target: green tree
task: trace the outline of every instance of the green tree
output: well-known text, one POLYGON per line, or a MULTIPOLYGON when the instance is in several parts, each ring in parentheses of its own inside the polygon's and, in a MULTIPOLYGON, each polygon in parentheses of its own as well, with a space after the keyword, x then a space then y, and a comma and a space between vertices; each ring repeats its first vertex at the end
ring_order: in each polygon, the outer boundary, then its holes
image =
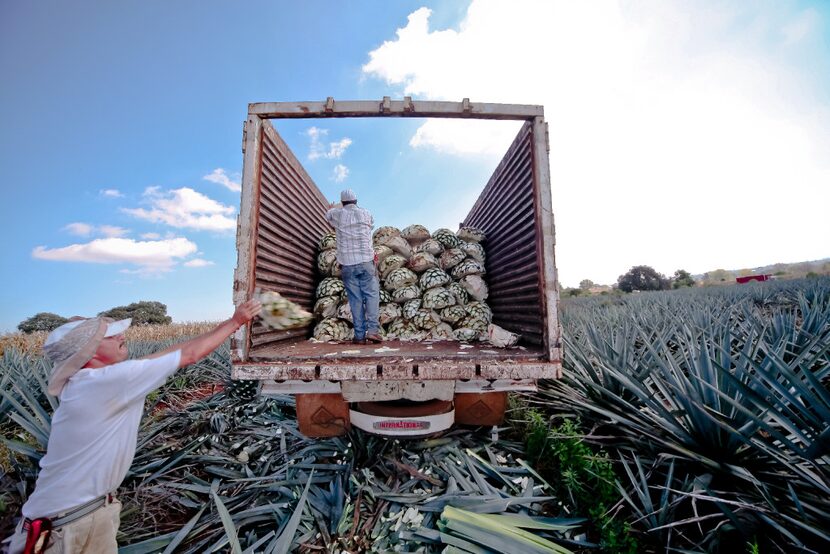
POLYGON ((17 328, 24 333, 30 333, 40 331, 51 331, 68 322, 68 319, 53 313, 45 312, 40 312, 20 323, 17 328))
POLYGON ((695 281, 690 274, 686 271, 682 269, 678 269, 674 274, 672 281, 672 288, 676 289, 686 287, 691 287, 695 286, 695 281))
POLYGON ((133 325, 171 324, 172 318, 167 315, 167 306, 161 302, 151 301, 140 301, 124 306, 119 306, 98 314, 99 316, 110 317, 117 320, 131 318, 133 325))
POLYGON ((579 284, 579 288, 582 290, 588 290, 595 286, 595 284, 592 280, 588 279, 583 279, 579 284))
POLYGON ((617 284, 618 288, 624 292, 641 291, 648 291, 665 290, 670 287, 670 280, 665 276, 659 273, 650 266, 641 265, 632 267, 626 274, 619 276, 617 284))
POLYGON ((714 283, 725 282, 734 282, 734 277, 732 273, 726 270, 722 269, 717 269, 712 271, 707 274, 707 280, 714 283))

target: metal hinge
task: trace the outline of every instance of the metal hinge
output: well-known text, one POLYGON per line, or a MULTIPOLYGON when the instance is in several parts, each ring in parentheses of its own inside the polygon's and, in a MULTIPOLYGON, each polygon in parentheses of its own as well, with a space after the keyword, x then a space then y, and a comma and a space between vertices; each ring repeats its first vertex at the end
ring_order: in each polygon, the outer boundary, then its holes
POLYGON ((246 150, 247 134, 247 121, 243 121, 243 127, 242 148, 242 153, 244 154, 246 150))

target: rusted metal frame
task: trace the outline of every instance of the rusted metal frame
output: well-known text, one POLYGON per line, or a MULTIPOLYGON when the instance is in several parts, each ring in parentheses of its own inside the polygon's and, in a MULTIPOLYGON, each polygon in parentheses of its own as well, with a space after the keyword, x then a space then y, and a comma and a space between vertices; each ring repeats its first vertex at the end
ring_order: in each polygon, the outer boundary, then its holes
POLYGON ((380 101, 333 101, 271 102, 249 104, 248 114, 268 119, 293 118, 383 117, 430 117, 508 120, 530 120, 544 115, 542 106, 534 105, 501 104, 493 103, 471 103, 467 98, 461 102, 392 100, 387 97, 380 101))
POLYGON ((533 238, 533 215, 532 211, 528 210, 520 213, 513 214, 507 217, 499 228, 500 232, 504 233, 508 237, 500 242, 492 245, 488 248, 487 257, 494 260, 500 260, 506 257, 513 257, 512 254, 516 251, 509 248, 510 245, 516 245, 517 241, 527 243, 528 235, 523 235, 521 232, 527 230, 531 233, 530 237, 533 238))
POLYGON ((341 390, 340 382, 334 382, 326 380, 318 380, 306 381, 298 380, 282 381, 268 380, 262 381, 261 394, 265 395, 307 393, 330 394, 339 394, 341 390))
POLYGON ((294 242, 308 239, 310 235, 302 236, 293 231, 297 228, 291 225, 287 220, 279 219, 278 215, 267 210, 262 214, 260 227, 265 230, 269 236, 264 237, 275 245, 285 242, 286 249, 294 256, 296 260, 304 260, 311 256, 316 256, 316 246, 304 246, 301 244, 294 244, 294 242))
POLYGON ((553 378, 558 370, 554 363, 542 362, 532 363, 483 362, 479 364, 461 364, 454 360, 433 364, 419 364, 418 376, 396 371, 392 379, 384 372, 378 372, 377 364, 352 364, 346 365, 247 363, 234 365, 232 371, 232 379, 259 380, 308 380, 319 379, 335 381, 354 380, 368 381, 405 380, 417 379, 423 380, 494 379, 528 379, 553 378))
MULTIPOLYGON (((325 199, 314 184, 311 178, 270 123, 266 121, 263 125, 264 138, 260 160, 261 175, 260 190, 263 197, 260 203, 260 219, 257 228, 260 248, 273 254, 273 262, 257 255, 254 274, 257 283, 265 284, 292 299, 309 305, 313 303, 316 252, 313 247, 303 248, 297 245, 315 244, 311 232, 302 235, 296 234, 295 230, 307 228, 309 221, 295 218, 292 211, 282 213, 277 209, 281 199, 288 198, 305 214, 320 220, 320 231, 329 227, 324 223, 325 199), (308 266, 308 271, 298 273, 296 268, 308 266)), ((256 334, 257 351, 274 341, 306 335, 307 329, 275 333, 258 326, 252 334, 256 334)))
POLYGON ((479 393, 509 391, 534 391, 538 390, 534 379, 498 379, 494 380, 478 379, 473 380, 460 380, 456 381, 455 388, 456 393, 479 393))
POLYGON ((520 214, 528 214, 532 215, 532 208, 527 203, 529 194, 532 190, 531 181, 533 179, 529 169, 527 175, 515 181, 512 190, 507 191, 510 195, 506 194, 502 197, 503 202, 495 201, 488 206, 498 206, 500 210, 498 214, 481 214, 480 218, 470 219, 473 226, 486 230, 496 228, 503 229, 520 214))
MULTIPOLYGON (((257 262, 262 269, 274 274, 286 273, 294 280, 295 284, 303 284, 308 285, 303 290, 315 291, 314 276, 297 273, 298 269, 292 266, 300 266, 304 262, 294 256, 286 256, 282 259, 282 263, 277 264, 270 262, 262 256, 257 258, 257 262), (291 267, 290 272, 285 268, 291 267)), ((281 245, 278 243, 272 243, 262 244, 266 241, 262 241, 259 246, 261 254, 270 253, 273 255, 279 255, 279 253, 274 251, 279 249, 281 245)), ((262 238, 262 232, 259 237, 262 238)))
MULTIPOLYGON (((325 230, 312 229, 303 231, 303 225, 308 223, 302 219, 294 217, 287 217, 275 208, 262 202, 266 208, 262 210, 262 226, 268 234, 265 238, 275 245, 282 245, 290 256, 294 256, 293 261, 300 263, 311 268, 316 267, 316 263, 309 265, 309 260, 316 261, 317 250, 316 246, 318 238, 325 230)), ((269 189, 263 188, 263 192, 269 195, 275 194, 269 189)))
MULTIPOLYGON (((527 205, 528 198, 521 199, 519 195, 524 196, 532 190, 530 186, 522 186, 513 192, 513 196, 505 196, 505 203, 494 203, 493 206, 498 206, 500 212, 496 215, 488 215, 487 218, 477 221, 471 221, 472 225, 487 232, 496 229, 509 231, 516 223, 533 216, 532 207, 527 205)), ((491 250, 496 251, 498 246, 502 245, 506 241, 514 238, 511 234, 497 243, 493 241, 488 241, 488 254, 491 250)), ((527 174, 527 184, 530 185, 531 175, 527 174)))
POLYGON ((376 401, 383 401, 403 399, 418 401, 426 401, 436 399, 449 401, 453 399, 455 384, 455 380, 427 380, 406 378, 399 380, 365 381, 351 380, 341 381, 341 391, 344 399, 349 402, 376 401))
POLYGON ((492 287, 493 290, 503 290, 508 287, 512 287, 518 284, 526 283, 529 279, 534 279, 538 271, 536 260, 527 255, 527 253, 522 253, 520 256, 510 259, 510 267, 505 268, 509 270, 499 274, 499 282, 492 287), (522 266, 523 262, 526 265, 522 266))
MULTIPOLYGON (((313 211, 307 209, 307 206, 301 206, 301 199, 298 195, 297 184, 292 182, 281 175, 277 174, 270 174, 271 181, 263 181, 264 189, 266 191, 269 202, 278 202, 282 199, 288 198, 300 208, 305 208, 300 212, 309 216, 314 216, 313 211), (286 188, 282 192, 279 188, 286 188)), ((284 221, 290 223, 284 227, 289 230, 294 225, 294 230, 301 231, 310 221, 303 220, 292 214, 292 216, 278 219, 272 218, 275 222, 284 221)), ((305 236, 295 233, 289 233, 298 238, 306 238, 312 234, 309 231, 305 236)), ((330 227, 321 225, 319 229, 315 229, 316 232, 325 231, 330 227)), ((325 212, 321 212, 319 216, 323 222, 325 212)), ((313 246, 302 249, 306 251, 313 250, 313 246)), ((275 217, 278 213, 275 209, 272 213, 275 217)), ((273 170, 269 167, 268 172, 273 170)), ((280 213, 280 215, 288 215, 280 213)))
POLYGON ((535 259, 535 239, 530 253, 509 249, 509 244, 515 244, 520 235, 526 243, 528 236, 535 238, 535 229, 533 225, 533 195, 532 182, 533 178, 532 157, 529 125, 524 125, 519 132, 485 188, 476 204, 465 222, 492 232, 497 227, 498 235, 506 237, 502 243, 488 243, 488 266, 498 265, 499 271, 489 272, 490 293, 498 292, 502 302, 491 303, 494 313, 494 321, 511 330, 522 333, 527 341, 542 344, 544 332, 541 326, 543 319, 537 302, 526 306, 528 313, 535 313, 530 322, 526 317, 517 322, 511 313, 518 308, 509 295, 517 283, 532 282, 533 289, 538 296, 538 263, 535 259), (520 233, 523 228, 528 228, 528 232, 520 233), (517 260, 517 255, 523 259, 517 260))
MULTIPOLYGON (((308 393, 319 393, 336 394, 341 392, 342 388, 341 383, 350 383, 346 381, 313 380, 309 381, 297 380, 279 380, 267 379, 262 381, 261 394, 266 395, 308 393)), ((521 391, 530 392, 538 390, 535 379, 471 379, 465 380, 446 381, 453 384, 455 393, 483 393, 512 391, 516 392, 521 391)))
MULTIPOLYGON (((516 229, 523 226, 527 226, 529 220, 533 220, 533 210, 529 205, 522 206, 518 200, 511 199, 502 204, 491 204, 491 209, 501 209, 501 216, 493 217, 490 222, 483 222, 473 226, 482 229, 485 233, 489 231, 498 230, 501 240, 497 242, 491 241, 487 243, 487 249, 488 257, 497 258, 497 254, 504 252, 504 246, 517 238, 516 229)), ((528 193, 532 191, 531 186, 524 189, 520 189, 512 194, 528 193)))
POLYGON ((560 347, 561 329, 557 314, 559 300, 554 256, 555 236, 552 208, 550 171, 548 159, 548 131, 547 124, 541 116, 533 120, 534 194, 537 217, 538 259, 544 262, 540 270, 540 289, 543 293, 541 303, 544 315, 545 347, 552 357, 554 349, 560 347))
MULTIPOLYGON (((237 250, 238 256, 234 279, 234 304, 238 306, 249 298, 254 277, 254 263, 256 248, 256 234, 259 199, 259 161, 261 153, 262 121, 258 116, 249 116, 244 125, 244 140, 243 173, 240 209, 237 225, 237 250)), ((233 362, 247 360, 251 327, 250 323, 240 327, 232 336, 231 354, 233 362)))

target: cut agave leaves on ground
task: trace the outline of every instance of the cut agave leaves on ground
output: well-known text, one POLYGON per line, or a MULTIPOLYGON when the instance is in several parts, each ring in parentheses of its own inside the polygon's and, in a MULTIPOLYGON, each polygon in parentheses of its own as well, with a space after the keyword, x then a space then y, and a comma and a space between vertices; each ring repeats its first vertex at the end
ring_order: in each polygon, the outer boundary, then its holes
MULTIPOLYGON (((308 440, 297 431, 294 397, 256 398, 229 387, 230 354, 227 342, 207 359, 181 370, 148 399, 132 466, 118 494, 124 505, 118 539, 122 553, 276 552, 446 552, 514 554, 529 552, 599 551, 688 552, 716 551, 726 544, 757 547, 762 552, 830 552, 830 466, 827 462, 830 361, 830 278, 799 281, 563 301, 563 380, 539 382, 539 391, 516 402, 517 422, 527 405, 551 417, 579 421, 579 442, 601 446, 616 469, 618 498, 601 507, 590 494, 585 505, 575 506, 562 489, 567 476, 547 459, 528 458, 521 425, 513 422, 498 435, 461 428, 427 440, 393 440, 358 432, 326 440, 308 440), (614 548, 604 531, 616 527, 641 542, 636 549, 614 548), (599 510, 607 515, 598 521, 560 520, 555 515, 585 515, 599 510)), ((6 348, 0 358, 0 415, 2 419, 0 491, 8 514, 18 514, 25 494, 32 491, 57 400, 45 393, 51 366, 41 356, 6 348)), ((440 317, 455 323, 466 317, 471 298, 460 300, 455 282, 447 287, 457 304, 440 310, 440 317)), ((169 347, 172 339, 129 343, 130 355, 137 358, 169 347)), ((343 284, 332 276, 323 291, 339 304, 343 284)), ((0 530, 10 534, 14 516, 0 522, 0 530)))
MULTIPOLYGON (((442 541, 447 542, 445 535, 450 535, 474 544, 502 553, 545 554, 563 554, 572 553, 569 549, 529 531, 526 529, 563 531, 575 529, 578 525, 555 525, 548 523, 540 523, 529 517, 489 515, 475 513, 447 506, 443 511, 437 527, 443 532, 442 541)), ((465 548, 459 544, 454 544, 460 548, 465 548)))

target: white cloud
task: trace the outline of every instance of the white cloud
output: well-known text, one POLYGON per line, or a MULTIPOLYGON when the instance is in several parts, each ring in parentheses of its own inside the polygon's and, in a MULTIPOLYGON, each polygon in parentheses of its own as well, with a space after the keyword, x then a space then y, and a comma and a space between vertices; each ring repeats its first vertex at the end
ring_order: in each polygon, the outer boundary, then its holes
POLYGON ((352 140, 347 137, 335 142, 328 142, 328 151, 322 139, 328 135, 328 130, 315 127, 311 127, 305 132, 310 139, 310 149, 308 159, 312 161, 322 158, 327 159, 339 159, 345 152, 348 147, 352 144, 352 140))
POLYGON ((177 228, 186 228, 198 230, 223 231, 228 231, 236 229, 236 220, 230 216, 236 211, 234 207, 222 204, 188 187, 166 191, 162 191, 159 187, 148 187, 143 194, 145 201, 151 205, 150 209, 139 208, 123 209, 124 212, 138 218, 153 222, 162 223, 177 228))
POLYGON ((181 238, 159 241, 136 241, 132 239, 116 238, 96 239, 84 244, 75 244, 60 248, 36 247, 31 254, 33 258, 42 260, 107 264, 119 264, 124 263, 138 266, 138 270, 124 270, 128 272, 146 274, 170 271, 177 261, 195 253, 198 249, 196 244, 185 238, 181 238))
POLYGON ((429 120, 419 127, 409 144, 415 148, 430 148, 438 151, 456 155, 484 155, 488 156, 503 155, 507 147, 515 137, 520 125, 514 121, 496 121, 441 119, 435 119, 429 120))
POLYGON ((102 225, 97 228, 100 234, 106 237, 115 238, 122 237, 129 233, 129 230, 125 229, 121 227, 108 225, 102 225))
POLYGON ((71 223, 65 226, 63 229, 71 234, 78 236, 89 236, 92 232, 94 230, 94 226, 86 223, 78 222, 74 222, 76 223, 71 223))
MULTIPOLYGON (((830 106, 823 92, 830 67, 813 46, 827 24, 815 9, 798 12, 779 4, 668 2, 633 3, 567 2, 517 0, 509 3, 473 0, 457 30, 429 29, 430 10, 422 8, 412 13, 395 37, 371 52, 363 71, 410 95, 436 99, 542 104, 550 127, 550 162, 560 281, 571 286, 586 278, 609 284, 633 265, 645 263, 667 274, 682 267, 694 273, 721 267, 735 268, 826 257, 830 228, 824 207, 830 204, 830 106), (797 208, 782 209, 785 198, 798 199, 797 208), (798 229, 798 240, 787 240, 788 231, 798 229)), ((455 155, 485 155, 496 161, 513 138, 507 128, 487 121, 479 124, 438 119, 427 121, 413 136, 409 144, 455 155)))
POLYGON ((159 233, 151 232, 147 232, 149 233, 144 233, 140 235, 141 238, 147 240, 156 240, 162 237, 159 233))
POLYGON ((241 186, 240 182, 230 179, 223 168, 218 168, 213 170, 213 172, 203 177, 204 180, 219 184, 234 192, 238 192, 241 191, 241 186))
POLYGON ((814 8, 808 8, 783 25, 782 32, 786 44, 791 45, 800 42, 814 33, 821 28, 821 16, 814 8))
POLYGON ((101 189, 99 192, 100 195, 109 198, 119 198, 124 196, 119 190, 115 189, 101 189))
POLYGON ((344 181, 348 177, 349 173, 349 169, 346 165, 339 164, 334 167, 333 174, 333 178, 336 182, 340 183, 344 181))
POLYGON ((87 237, 93 234, 97 234, 106 237, 121 237, 129 233, 130 231, 121 227, 109 225, 104 225, 96 226, 89 224, 80 222, 76 222, 66 225, 63 229, 72 234, 78 236, 87 237))
POLYGON ((198 258, 184 262, 183 266, 193 268, 197 268, 210 266, 215 265, 214 262, 198 258))

